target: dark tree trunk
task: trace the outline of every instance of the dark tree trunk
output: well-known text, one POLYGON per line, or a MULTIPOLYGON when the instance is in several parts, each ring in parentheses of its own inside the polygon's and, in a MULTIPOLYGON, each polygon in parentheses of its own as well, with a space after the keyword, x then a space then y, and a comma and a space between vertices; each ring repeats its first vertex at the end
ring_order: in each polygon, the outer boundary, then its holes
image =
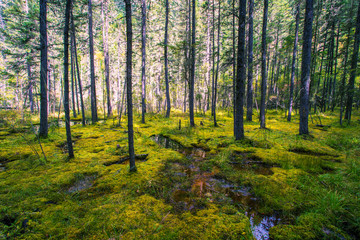
POLYGON ((77 48, 75 32, 75 26, 73 16, 71 13, 72 23, 72 45, 73 43, 75 61, 77 76, 79 87, 80 99, 81 103, 82 121, 82 125, 85 126, 86 124, 85 119, 86 121, 85 114, 85 108, 83 99, 82 84, 80 76, 80 72, 78 60, 77 53, 77 48))
POLYGON ((74 62, 73 58, 72 51, 70 51, 70 56, 71 72, 71 87, 72 99, 72 103, 73 117, 75 118, 77 117, 76 113, 76 109, 75 94, 74 77, 75 70, 74 69, 74 62))
POLYGON ((214 114, 214 105, 215 87, 215 0, 213 0, 212 13, 212 21, 213 19, 212 26, 212 53, 213 51, 212 58, 212 97, 211 102, 212 100, 211 107, 211 116, 215 115, 214 114))
POLYGON ((146 103, 146 0, 142 0, 141 2, 142 10, 142 77, 141 75, 142 81, 142 93, 141 97, 142 109, 142 118, 141 122, 144 123, 145 123, 146 103))
POLYGON ((46 14, 47 10, 47 0, 40 0, 40 41, 41 57, 40 80, 40 88, 41 96, 40 109, 41 107, 40 114, 40 121, 39 136, 43 137, 47 137, 48 133, 48 113, 47 82, 47 73, 48 69, 47 54, 47 18, 46 14))
POLYGON ((92 18, 92 0, 88 0, 88 9, 89 29, 89 46, 90 64, 91 92, 91 108, 92 122, 93 124, 97 122, 98 120, 97 108, 96 89, 95 75, 94 56, 93 39, 92 18))
MULTIPOLYGON (((233 50, 233 73, 233 114, 235 120, 236 117, 236 39, 235 20, 235 0, 233 0, 232 3, 232 34, 233 40, 232 38, 233 50)), ((236 131, 236 125, 234 120, 234 131, 235 133, 236 131)))
POLYGON ((338 29, 336 39, 336 44, 335 55, 334 74, 334 78, 333 85, 332 90, 333 88, 332 97, 333 95, 332 102, 332 112, 333 112, 336 105, 336 96, 337 92, 336 92, 337 74, 337 70, 338 50, 339 46, 340 28, 340 22, 338 25, 338 29))
POLYGON ((103 41, 104 55, 105 75, 106 92, 107 102, 107 117, 113 116, 112 115, 112 110, 110 86, 110 61, 109 57, 108 36, 108 30, 109 26, 108 17, 108 0, 103 0, 103 12, 104 16, 103 31, 103 41))
POLYGON ((346 48, 345 52, 344 63, 343 67, 344 67, 343 71, 342 80, 340 88, 340 125, 342 125, 343 112, 344 108, 345 87, 346 83, 346 79, 348 60, 348 56, 350 41, 351 27, 349 27, 348 30, 346 44, 346 48))
POLYGON ((267 83, 266 76, 267 78, 266 65, 266 48, 267 50, 266 43, 266 31, 267 25, 268 5, 268 0, 264 0, 264 10, 263 17, 262 38, 262 43, 261 47, 262 51, 261 63, 262 61, 261 70, 262 79, 261 84, 261 94, 260 115, 260 128, 264 128, 266 127, 265 122, 265 108, 266 108, 265 104, 266 94, 267 83))
POLYGON ((234 130, 235 140, 239 140, 244 138, 244 132, 243 117, 244 111, 243 107, 244 103, 245 88, 246 76, 246 70, 245 47, 245 31, 246 25, 245 27, 246 19, 246 0, 240 0, 239 11, 239 15, 238 46, 238 54, 236 84, 236 108, 235 112, 236 114, 234 119, 236 128, 234 130))
POLYGON ((33 91, 33 85, 32 76, 31 67, 30 63, 29 56, 27 56, 27 67, 28 83, 28 91, 29 99, 30 109, 31 113, 34 113, 34 108, 33 91))
POLYGON ((191 44, 191 72, 190 76, 189 93, 189 101, 190 121, 190 125, 191 127, 195 127, 194 114, 194 92, 195 72, 195 44, 196 38, 195 40, 196 34, 196 5, 195 7, 196 1, 192 0, 192 26, 191 31, 192 35, 191 44))
POLYGON ((298 37, 298 33, 300 14, 300 3, 298 3, 296 7, 296 18, 295 37, 293 51, 292 64, 291 71, 290 90, 289 104, 288 115, 287 121, 291 121, 292 108, 293 104, 293 99, 294 85, 295 75, 296 59, 297 51, 298 37))
POLYGON ((126 72, 127 94, 127 101, 128 123, 128 135, 129 155, 130 171, 137 171, 135 164, 134 142, 133 131, 133 117, 132 94, 132 39, 133 35, 132 31, 131 10, 131 0, 125 0, 126 16, 126 32, 127 40, 126 63, 126 72))
POLYGON ((306 0, 306 7, 304 28, 303 37, 302 61, 301 72, 301 78, 300 101, 300 115, 299 134, 301 135, 305 134, 309 134, 308 126, 309 106, 309 95, 310 77, 311 55, 312 26, 313 18, 313 0, 306 0))
POLYGON ((247 93, 247 117, 246 117, 248 121, 252 121, 253 107, 253 56, 253 8, 254 2, 253 0, 249 0, 249 23, 248 44, 248 72, 247 93))
POLYGON ((354 88, 356 74, 358 55, 360 36, 360 5, 359 3, 358 10, 356 24, 356 29, 354 39, 355 39, 353 53, 351 61, 351 63, 350 76, 347 93, 348 91, 348 96, 346 106, 345 119, 348 121, 349 125, 351 121, 352 107, 355 89, 354 88))
POLYGON ((171 108, 169 87, 168 70, 168 30, 169 12, 169 5, 168 0, 165 0, 166 15, 165 16, 165 28, 164 47, 164 58, 165 64, 164 62, 165 68, 165 76, 166 94, 166 117, 169 118, 170 116, 170 112, 171 108))
POLYGON ((65 15, 64 36, 64 99, 65 121, 67 141, 67 142, 69 158, 73 158, 75 156, 74 155, 71 136, 70 121, 69 95, 69 76, 68 72, 69 68, 69 28, 70 14, 72 1, 71 0, 67 0, 66 5, 65 15))
POLYGON ((217 89, 219 73, 220 52, 220 37, 221 23, 220 19, 221 15, 221 1, 219 1, 219 5, 218 20, 217 39, 217 60, 216 71, 214 87, 214 100, 213 119, 215 128, 217 126, 216 115, 216 109, 217 93, 217 89))

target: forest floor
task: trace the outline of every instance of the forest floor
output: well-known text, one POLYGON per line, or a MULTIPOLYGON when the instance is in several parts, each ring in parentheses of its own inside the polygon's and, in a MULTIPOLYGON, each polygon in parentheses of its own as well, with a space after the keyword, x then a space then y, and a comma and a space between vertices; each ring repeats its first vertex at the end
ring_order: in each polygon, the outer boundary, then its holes
POLYGON ((137 173, 129 173, 126 124, 124 119, 121 128, 115 118, 83 127, 78 121, 72 121, 72 130, 75 158, 68 160, 65 131, 63 121, 58 128, 56 121, 50 123, 49 137, 40 141, 47 159, 42 154, 38 139, 34 133, 39 121, 29 116, 24 119, 15 112, 2 110, 0 120, 0 239, 269 239, 360 239, 360 130, 359 112, 354 113, 352 125, 341 127, 338 122, 338 115, 330 112, 312 117, 314 122, 309 124, 311 136, 306 138, 298 136, 298 114, 289 124, 281 111, 267 111, 267 129, 259 129, 258 121, 245 123, 245 141, 234 141, 232 115, 226 112, 218 113, 219 127, 214 127, 210 115, 196 115, 196 128, 189 128, 187 115, 174 111, 168 120, 161 115, 147 114, 147 124, 140 124, 140 116, 135 116, 134 129, 137 173), (179 130, 179 119, 183 125, 179 130))

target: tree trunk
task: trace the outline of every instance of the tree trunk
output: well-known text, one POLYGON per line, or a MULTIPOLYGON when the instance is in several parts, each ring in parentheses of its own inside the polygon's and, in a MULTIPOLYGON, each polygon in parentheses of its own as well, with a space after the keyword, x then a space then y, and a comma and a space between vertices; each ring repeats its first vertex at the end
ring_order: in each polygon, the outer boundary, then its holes
POLYGON ((245 27, 246 21, 246 0, 240 0, 239 11, 238 45, 238 54, 236 84, 236 108, 235 112, 236 114, 234 119, 236 128, 234 130, 235 140, 239 140, 244 138, 244 133, 243 116, 244 112, 243 108, 245 91, 246 72, 245 45, 245 31, 246 25, 245 27))
POLYGON ((33 90, 33 85, 32 76, 31 67, 30 63, 29 56, 27 56, 27 64, 26 62, 27 67, 28 83, 28 91, 29 99, 30 109, 31 113, 34 113, 34 107, 33 90))
POLYGON ((142 76, 141 74, 142 82, 142 93, 141 97, 142 109, 142 118, 141 122, 144 123, 145 123, 146 103, 146 9, 146 0, 141 0, 142 12, 142 76))
POLYGON ((334 75, 333 87, 331 88, 333 89, 332 96, 333 96, 332 103, 332 112, 333 112, 336 105, 336 101, 335 100, 337 92, 336 91, 337 74, 337 70, 338 50, 339 46, 340 28, 340 24, 339 22, 338 27, 336 39, 335 60, 334 75))
POLYGON ((69 28, 70 14, 72 1, 71 0, 67 0, 66 3, 65 17, 64 34, 64 99, 65 121, 67 141, 67 142, 69 158, 73 158, 75 156, 74 155, 71 136, 70 121, 69 95, 69 78, 68 74, 69 66, 69 50, 68 52, 69 46, 69 28))
POLYGON ((103 0, 103 22, 104 20, 103 27, 103 43, 104 55, 105 75, 106 92, 107 102, 107 117, 113 116, 112 115, 112 110, 110 86, 110 61, 109 57, 108 36, 108 30, 109 26, 108 17, 108 0, 103 0))
POLYGON ((341 96, 340 97, 340 124, 342 127, 342 122, 344 106, 345 88, 346 82, 345 84, 347 71, 348 60, 348 56, 350 41, 351 27, 349 26, 347 35, 347 39, 345 44, 346 47, 344 61, 344 66, 340 91, 341 96))
POLYGON ((213 119, 215 128, 217 126, 216 115, 216 109, 217 93, 217 89, 219 73, 220 52, 220 35, 221 23, 220 19, 221 15, 221 1, 219 1, 219 5, 218 20, 217 39, 217 60, 216 71, 214 87, 214 102, 213 119))
POLYGON ((73 117, 75 118, 77 117, 76 113, 76 109, 75 94, 74 77, 75 70, 74 69, 74 62, 72 53, 70 50, 70 56, 71 62, 70 60, 71 68, 71 87, 72 99, 72 103, 73 117))
POLYGON ((132 94, 132 39, 133 35, 132 31, 131 10, 131 0, 125 0, 126 18, 126 33, 127 39, 126 62, 126 71, 127 93, 127 100, 128 122, 128 137, 129 153, 130 171, 137 171, 135 164, 134 142, 133 133, 133 117, 132 94))
POLYGON ((247 121, 252 121, 253 107, 253 56, 253 10, 254 2, 253 0, 249 0, 249 23, 248 44, 248 72, 247 93, 247 121))
POLYGON ((165 0, 166 15, 165 16, 165 28, 164 47, 164 58, 165 64, 164 62, 165 70, 165 76, 166 94, 166 107, 167 105, 166 112, 166 118, 169 118, 170 116, 170 112, 171 108, 169 87, 168 70, 168 30, 169 12, 169 5, 168 0, 165 0))
POLYGON ((94 58, 93 38, 92 19, 92 0, 88 0, 88 9, 89 29, 89 46, 90 64, 90 68, 91 88, 91 108, 92 122, 93 124, 97 122, 98 120, 97 108, 96 89, 95 75, 94 58))
POLYGON ((195 72, 195 44, 196 38, 195 40, 196 34, 196 8, 195 3, 196 5, 196 0, 192 0, 192 26, 191 31, 192 35, 191 46, 191 72, 190 76, 189 93, 189 103, 190 121, 190 125, 191 127, 195 127, 194 116, 194 92, 195 72))
POLYGON ((300 16, 300 3, 298 3, 296 7, 296 20, 295 33, 295 37, 293 51, 292 63, 291 72, 290 92, 289 103, 288 116, 287 121, 291 121, 292 108, 293 102, 293 98, 294 84, 295 76, 296 58, 297 52, 298 36, 298 32, 300 16))
POLYGON ((360 5, 359 3, 358 10, 356 24, 356 29, 354 39, 355 39, 354 44, 353 55, 351 61, 350 77, 348 87, 348 97, 346 105, 345 119, 348 121, 349 125, 351 121, 352 107, 355 89, 354 88, 356 74, 358 55, 360 36, 360 5))
POLYGON ((73 43, 75 61, 77 76, 79 87, 80 99, 81 103, 82 121, 82 125, 85 126, 86 124, 85 119, 86 121, 85 114, 85 108, 83 98, 82 84, 80 76, 80 72, 78 60, 77 53, 77 46, 76 41, 75 30, 74 19, 72 14, 71 12, 72 24, 72 45, 73 43))
POLYGON ((47 138, 48 133, 48 109, 47 86, 47 73, 48 69, 47 46, 47 14, 46 16, 47 10, 47 0, 40 0, 40 43, 41 55, 40 78, 40 88, 41 96, 40 109, 41 107, 40 114, 40 121, 39 136, 47 138))
POLYGON ((265 122, 265 108, 266 108, 265 104, 266 92, 267 85, 266 74, 267 76, 266 69, 266 48, 267 50, 266 43, 266 31, 267 25, 268 5, 268 0, 264 0, 264 10, 263 17, 262 38, 262 43, 261 47, 262 51, 262 55, 261 62, 262 60, 261 71, 262 78, 261 87, 261 95, 260 116, 260 128, 264 128, 266 127, 265 122))
POLYGON ((302 61, 301 72, 301 78, 300 101, 300 115, 299 134, 301 135, 305 134, 309 134, 308 126, 309 106, 309 95, 310 77, 311 55, 312 26, 313 18, 313 0, 306 0, 306 7, 304 28, 303 37, 302 61))

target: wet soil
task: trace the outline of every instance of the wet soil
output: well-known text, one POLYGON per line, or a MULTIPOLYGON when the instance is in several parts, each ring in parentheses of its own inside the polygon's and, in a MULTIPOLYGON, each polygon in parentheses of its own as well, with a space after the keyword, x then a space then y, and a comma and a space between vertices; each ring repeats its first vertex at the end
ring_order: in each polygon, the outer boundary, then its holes
MULTIPOLYGON (((172 149, 181 153, 188 159, 187 163, 173 162, 167 164, 166 168, 167 176, 171 181, 175 183, 169 198, 169 202, 172 203, 176 210, 189 211, 194 211, 206 207, 206 203, 215 203, 219 204, 228 203, 233 204, 243 211, 249 217, 253 234, 256 239, 269 239, 269 229, 274 226, 280 223, 284 223, 279 214, 268 215, 264 215, 259 212, 261 205, 261 201, 252 194, 252 190, 250 186, 239 185, 222 178, 218 175, 219 170, 214 168, 210 171, 201 171, 201 163, 207 160, 211 157, 204 149, 198 148, 186 148, 179 143, 167 137, 160 135, 155 135, 150 138, 162 147, 172 149)), ((237 153, 237 155, 231 157, 231 163, 236 171, 251 171, 257 174, 270 175, 274 173, 271 170, 271 165, 263 163, 260 159, 256 159, 249 153, 237 153)))

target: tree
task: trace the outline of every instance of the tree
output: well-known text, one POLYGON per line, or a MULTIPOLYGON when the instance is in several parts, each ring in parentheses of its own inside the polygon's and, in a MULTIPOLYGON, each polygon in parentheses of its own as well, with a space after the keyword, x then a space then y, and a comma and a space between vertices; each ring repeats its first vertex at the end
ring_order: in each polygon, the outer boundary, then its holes
POLYGON ((110 89, 110 61, 109 54, 108 37, 109 33, 108 32, 109 25, 108 16, 108 0, 103 0, 103 22, 104 20, 103 27, 103 45, 104 55, 105 75, 106 90, 107 104, 107 115, 109 118, 112 114, 112 110, 111 99, 110 94, 111 96, 110 89))
POLYGON ((71 136, 70 121, 69 95, 69 73, 68 75, 69 67, 69 30, 70 14, 72 1, 71 0, 67 0, 66 3, 65 17, 64 34, 64 99, 65 121, 66 131, 67 141, 69 159, 74 157, 74 155, 71 136))
POLYGON ((88 23, 89 30, 88 28, 89 34, 89 46, 90 66, 90 72, 91 84, 90 82, 91 88, 91 108, 92 122, 93 124, 97 122, 98 120, 97 109, 96 88, 95 76, 94 55, 93 32, 92 21, 92 0, 88 0, 88 17, 89 25, 88 23))
POLYGON ((133 34, 132 30, 131 9, 131 0, 125 0, 126 20, 126 37, 127 41, 126 60, 126 72, 127 94, 127 100, 128 122, 128 138, 130 165, 130 171, 137 171, 135 164, 134 142, 133 131, 133 116, 132 93, 132 38, 133 34))
POLYGON ((352 109, 354 94, 355 89, 354 89, 356 73, 358 56, 360 36, 360 3, 358 6, 358 10, 356 24, 356 29, 354 39, 355 39, 353 53, 351 61, 350 77, 348 85, 348 96, 346 106, 345 118, 350 124, 351 119, 352 109))
POLYGON ((47 66, 48 62, 47 55, 47 25, 46 21, 47 1, 45 0, 40 0, 40 39, 41 59, 40 82, 41 94, 40 109, 41 107, 40 114, 40 121, 39 136, 43 137, 47 137, 48 133, 48 114, 47 91, 47 70, 48 72, 47 66))
POLYGON ((264 128, 266 127, 265 122, 265 111, 266 105, 265 100, 266 96, 267 80, 266 57, 266 48, 267 50, 266 43, 266 31, 267 25, 268 5, 268 0, 264 0, 264 8, 263 19, 262 34, 261 53, 262 51, 261 62, 261 79, 262 77, 261 86, 261 95, 260 116, 260 128, 264 128))
POLYGON ((290 89, 289 106, 288 113, 288 117, 287 119, 290 123, 291 119, 292 110, 293 102, 293 95, 294 87, 295 71, 296 59, 297 51, 298 37, 298 33, 300 14, 300 1, 296 6, 296 18, 295 35, 293 51, 292 65, 291 72, 290 89))
POLYGON ((191 32, 192 36, 191 41, 191 69, 190 73, 189 90, 189 103, 190 121, 190 125, 191 127, 195 127, 194 116, 194 92, 195 72, 195 52, 196 32, 196 5, 195 7, 196 1, 192 0, 192 23, 191 32))
POLYGON ((309 97, 310 77, 311 55, 312 26, 313 16, 313 0, 306 0, 305 21, 304 25, 303 40, 302 56, 301 75, 300 103, 300 114, 299 133, 300 135, 309 134, 308 126, 309 104, 309 97))
POLYGON ((167 108, 166 113, 166 117, 169 118, 170 116, 170 112, 171 108, 170 101, 169 82, 168 75, 168 31, 169 13, 169 4, 168 0, 165 0, 165 24, 165 28, 164 47, 164 58, 165 76, 166 94, 166 104, 167 108))
POLYGON ((248 121, 252 121, 252 117, 253 99, 253 10, 254 2, 253 0, 249 0, 249 24, 248 45, 248 72, 247 93, 247 117, 246 117, 248 121))
POLYGON ((142 93, 141 97, 142 109, 142 123, 145 123, 146 103, 146 0, 141 0, 142 12, 142 77, 141 75, 142 81, 142 93))
POLYGON ((214 86, 213 106, 213 120, 215 128, 217 126, 216 115, 216 111, 217 93, 218 81, 219 71, 220 53, 220 31, 221 23, 220 19, 221 15, 221 1, 219 1, 218 19, 217 40, 217 55, 216 70, 214 86))
POLYGON ((235 112, 236 114, 235 122, 236 130, 234 134, 237 141, 244 138, 243 114, 244 112, 243 106, 244 102, 245 89, 246 73, 245 64, 246 66, 245 51, 245 29, 246 7, 246 0, 240 0, 239 11, 239 23, 238 38, 239 36, 238 43, 238 58, 237 65, 236 88, 236 108, 235 112))

